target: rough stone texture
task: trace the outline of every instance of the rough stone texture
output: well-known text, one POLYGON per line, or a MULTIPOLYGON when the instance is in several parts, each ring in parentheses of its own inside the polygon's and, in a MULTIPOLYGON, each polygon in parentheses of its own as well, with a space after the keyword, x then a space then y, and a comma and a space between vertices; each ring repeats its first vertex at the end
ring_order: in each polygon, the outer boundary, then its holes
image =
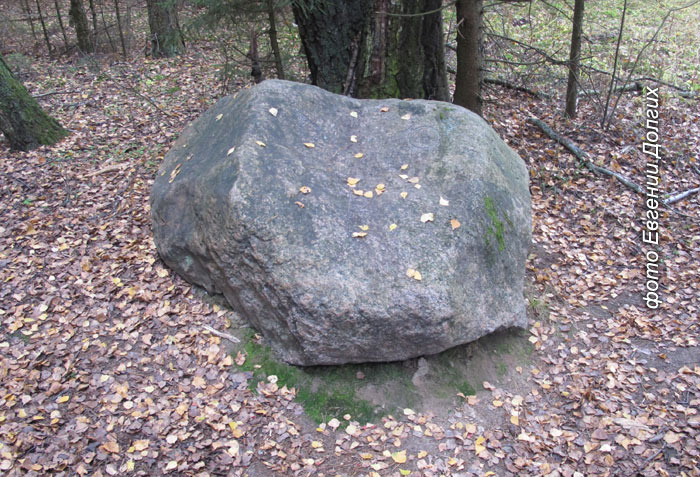
POLYGON ((286 362, 304 365, 399 360, 440 351, 478 338, 499 328, 526 325, 523 279, 531 234, 531 216, 527 167, 483 120, 465 109, 447 103, 428 101, 356 100, 302 84, 273 80, 223 99, 189 126, 165 158, 152 189, 151 203, 155 241, 162 259, 185 279, 220 294, 262 334, 286 362), (355 195, 346 180, 350 177, 361 179, 354 188, 373 192, 373 198, 355 195), (365 237, 352 237, 362 224, 370 226, 365 237), (423 280, 407 277, 409 267, 419 271, 423 280), (419 178, 420 189, 399 174, 419 178), (434 222, 421 222, 422 214, 434 213, 434 222), (385 184, 385 192, 378 196, 376 185, 385 184), (449 206, 440 206, 440 197, 449 201, 449 206), (451 219, 462 224, 453 231, 451 219), (304 186, 312 190, 306 194, 299 191, 304 186))

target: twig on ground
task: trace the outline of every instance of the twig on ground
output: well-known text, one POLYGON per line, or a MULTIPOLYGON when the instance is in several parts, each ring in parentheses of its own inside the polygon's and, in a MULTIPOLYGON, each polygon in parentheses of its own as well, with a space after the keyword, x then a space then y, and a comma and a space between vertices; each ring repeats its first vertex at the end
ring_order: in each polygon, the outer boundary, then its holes
POLYGON ((613 177, 627 187, 640 194, 644 193, 643 188, 623 175, 606 168, 593 164, 588 158, 586 153, 579 148, 570 140, 561 136, 553 130, 545 123, 537 118, 532 117, 527 120, 536 125, 551 138, 563 146, 573 154, 586 168, 595 173, 606 175, 613 177))
POLYGON ((84 175, 84 178, 90 178, 104 173, 120 171, 124 168, 122 164, 114 164, 109 166, 108 166, 93 172, 84 175))
POLYGON ((202 325, 203 328, 207 331, 223 339, 225 339, 233 343, 240 343, 240 340, 234 336, 228 333, 222 332, 215 329, 210 326, 206 325, 202 325))
POLYGON ((699 192, 700 192, 700 186, 695 188, 691 189, 669 196, 667 199, 663 200, 663 205, 671 205, 699 192))

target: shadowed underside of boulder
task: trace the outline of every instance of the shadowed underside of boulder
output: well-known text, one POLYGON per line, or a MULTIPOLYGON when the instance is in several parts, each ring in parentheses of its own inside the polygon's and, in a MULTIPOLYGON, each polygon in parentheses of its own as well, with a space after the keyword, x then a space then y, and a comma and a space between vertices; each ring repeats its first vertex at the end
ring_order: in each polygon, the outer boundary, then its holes
POLYGON ((522 291, 526 258, 531 236, 531 213, 526 166, 485 121, 463 108, 434 101, 361 100, 335 95, 309 85, 273 80, 223 99, 188 127, 164 159, 151 192, 151 208, 156 246, 164 261, 187 280, 215 293, 223 293, 231 306, 258 329, 286 362, 303 365, 399 360, 433 353, 474 340, 497 329, 527 324, 522 291))

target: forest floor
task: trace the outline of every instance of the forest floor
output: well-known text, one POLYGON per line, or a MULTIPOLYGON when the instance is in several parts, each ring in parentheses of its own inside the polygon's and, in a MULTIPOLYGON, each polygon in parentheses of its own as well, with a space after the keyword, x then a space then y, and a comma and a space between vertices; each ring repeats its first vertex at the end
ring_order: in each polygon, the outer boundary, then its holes
MULTIPOLYGON (((25 70, 24 83, 41 102, 72 134, 57 145, 25 153, 12 152, 0 141, 0 469, 8 475, 317 475, 700 475, 700 204, 694 195, 660 212, 661 308, 652 312, 643 303, 646 246, 641 239, 645 199, 611 178, 593 175, 526 119, 534 115, 577 143, 598 164, 620 172, 643 185, 646 159, 640 150, 644 132, 643 95, 624 95, 610 131, 601 131, 595 109, 583 101, 578 121, 564 121, 560 114, 561 104, 502 89, 489 89, 485 117, 529 165, 533 206, 533 244, 527 267, 530 317, 527 360, 505 362, 507 379, 492 378, 475 386, 476 395, 448 396, 449 406, 404 408, 366 424, 341 414, 314 425, 295 398, 296 391, 267 378, 248 388, 254 373, 244 371, 246 350, 230 354, 230 343, 207 328, 224 331, 239 318, 172 274, 159 259, 150 233, 149 192, 159 164, 179 131, 217 99, 215 74, 205 51, 193 47, 186 56, 171 60, 136 60, 111 64, 91 60, 37 61, 25 70)), ((661 90, 662 191, 677 192, 700 184, 700 105, 696 102, 673 98, 661 90)))

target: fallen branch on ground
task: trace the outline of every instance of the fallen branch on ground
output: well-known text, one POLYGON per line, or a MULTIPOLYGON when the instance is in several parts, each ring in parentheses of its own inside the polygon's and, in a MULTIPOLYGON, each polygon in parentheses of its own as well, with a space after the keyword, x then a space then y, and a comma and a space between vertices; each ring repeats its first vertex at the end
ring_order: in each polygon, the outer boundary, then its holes
POLYGON ((643 188, 632 181, 624 176, 609 169, 593 164, 588 158, 586 153, 579 148, 570 140, 560 135, 553 130, 545 123, 537 118, 532 117, 527 120, 536 125, 551 138, 563 146, 573 154, 586 168, 595 173, 613 177, 627 187, 640 194, 644 194, 643 188))
POLYGON ((119 164, 115 164, 103 168, 99 170, 89 173, 84 176, 84 178, 90 178, 104 173, 120 171, 123 169, 123 165, 119 164))
POLYGON ((240 343, 240 340, 231 334, 219 331, 207 325, 202 325, 203 328, 207 331, 219 337, 227 340, 233 343, 240 343))
POLYGON ((515 84, 498 78, 484 78, 484 83, 497 85, 518 91, 526 93, 537 98, 542 98, 543 94, 528 88, 521 86, 515 84))
POLYGON ((673 204, 699 192, 700 192, 700 187, 695 187, 697 188, 690 189, 670 196, 666 199, 662 201, 664 205, 668 205, 673 204))

